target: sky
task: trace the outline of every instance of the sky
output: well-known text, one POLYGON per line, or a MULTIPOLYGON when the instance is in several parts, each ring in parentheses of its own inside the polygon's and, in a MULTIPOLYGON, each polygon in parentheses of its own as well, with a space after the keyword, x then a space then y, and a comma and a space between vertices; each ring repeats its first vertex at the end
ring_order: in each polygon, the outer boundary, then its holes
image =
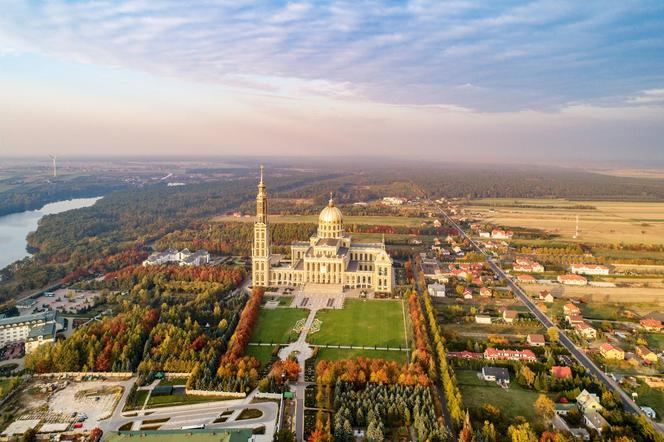
POLYGON ((238 0, 2 0, 0 19, 0 155, 205 155, 384 155, 426 159, 570 163, 592 161, 664 163, 664 1, 642 1, 487 1, 457 0, 285 2, 238 0))

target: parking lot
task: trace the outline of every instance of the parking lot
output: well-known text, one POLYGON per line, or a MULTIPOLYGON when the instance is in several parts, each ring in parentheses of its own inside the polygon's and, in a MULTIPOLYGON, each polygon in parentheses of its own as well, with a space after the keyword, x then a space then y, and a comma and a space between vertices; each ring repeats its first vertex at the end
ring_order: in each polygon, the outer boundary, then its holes
POLYGON ((34 302, 28 307, 20 308, 21 314, 29 314, 37 311, 50 310, 56 310, 62 313, 71 314, 76 314, 86 310, 94 305, 95 298, 99 296, 99 293, 95 291, 82 291, 64 288, 51 292, 47 292, 36 298, 34 298, 34 302))

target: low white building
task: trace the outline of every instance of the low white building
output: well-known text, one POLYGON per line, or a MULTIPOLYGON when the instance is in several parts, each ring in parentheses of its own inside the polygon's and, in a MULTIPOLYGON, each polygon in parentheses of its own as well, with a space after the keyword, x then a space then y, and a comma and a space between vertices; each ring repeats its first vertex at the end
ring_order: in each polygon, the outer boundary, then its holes
POLYGON ((210 256, 208 252, 204 250, 199 250, 195 252, 192 252, 185 248, 181 251, 170 249, 163 252, 156 252, 152 254, 143 262, 143 266, 154 265, 159 265, 171 263, 176 263, 180 265, 190 265, 197 266, 209 263, 210 259, 210 256))
POLYGON ((475 322, 479 324, 491 324, 492 322, 492 318, 491 316, 483 315, 476 315, 475 318, 475 322))
POLYGON ((607 266, 595 264, 571 264, 570 269, 571 273, 589 275, 608 275, 610 270, 607 266))
POLYGON ((445 297, 446 295, 446 289, 445 285, 437 283, 433 283, 435 284, 429 284, 427 287, 429 295, 433 297, 445 297))

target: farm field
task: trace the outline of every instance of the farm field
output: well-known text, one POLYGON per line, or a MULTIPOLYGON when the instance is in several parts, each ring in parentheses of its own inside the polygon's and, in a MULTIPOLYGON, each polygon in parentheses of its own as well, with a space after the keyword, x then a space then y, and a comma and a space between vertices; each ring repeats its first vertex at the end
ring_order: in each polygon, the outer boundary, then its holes
POLYGON ((361 357, 392 360, 402 364, 407 363, 407 352, 403 351, 370 350, 348 349, 324 348, 320 348, 317 358, 317 361, 324 360, 337 361, 335 360, 349 359, 361 357))
POLYGON ((260 310, 257 322, 249 342, 287 343, 297 338, 298 334, 292 330, 298 320, 307 317, 308 311, 303 309, 287 308, 278 308, 273 310, 263 309, 260 310))
POLYGON ((404 348, 407 346, 404 327, 404 313, 401 301, 347 299, 343 309, 335 310, 322 310, 317 313, 316 318, 322 321, 321 330, 308 336, 307 341, 315 345, 352 345, 359 346, 400 347, 404 348))
POLYGON ((664 289, 660 288, 626 287, 605 288, 585 286, 568 286, 533 284, 522 284, 521 286, 530 296, 536 296, 542 290, 547 290, 555 292, 555 295, 561 298, 575 298, 595 302, 599 302, 628 303, 631 309, 640 313, 648 313, 642 309, 650 308, 650 311, 658 306, 664 306, 664 289))
POLYGON ((455 370, 456 375, 463 400, 464 406, 468 408, 480 408, 486 403, 490 404, 496 407, 500 410, 507 416, 513 418, 517 416, 522 416, 532 423, 540 418, 536 415, 534 408, 534 403, 539 396, 538 392, 522 389, 513 378, 507 391, 494 383, 485 381, 477 377, 478 372, 469 370, 455 370))
POLYGON ((656 202, 572 201, 561 199, 483 199, 471 201, 470 205, 465 207, 470 211, 483 213, 485 220, 504 226, 515 227, 537 228, 558 236, 562 240, 573 242, 616 243, 620 242, 627 243, 661 244, 664 237, 664 203, 656 202), (580 234, 579 239, 573 239, 577 214, 579 218, 580 234), (573 208, 578 205, 592 206, 593 209, 573 208), (540 207, 522 207, 524 206, 542 206, 540 207))
MULTIPOLYGON (((431 222, 431 219, 411 217, 391 216, 392 215, 382 216, 373 216, 343 216, 344 224, 349 225, 353 224, 372 225, 407 226, 408 227, 419 227, 422 222, 431 222)), ((270 215, 270 222, 274 224, 283 223, 318 223, 318 215, 270 215)), ((227 215, 214 217, 212 221, 221 222, 254 222, 254 217, 246 217, 238 218, 227 215)))

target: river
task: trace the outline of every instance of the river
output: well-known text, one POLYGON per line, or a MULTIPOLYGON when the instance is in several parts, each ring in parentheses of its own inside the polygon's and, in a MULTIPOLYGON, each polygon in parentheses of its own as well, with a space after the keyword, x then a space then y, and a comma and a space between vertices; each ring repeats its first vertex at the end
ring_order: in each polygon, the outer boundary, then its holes
POLYGON ((15 261, 30 255, 26 249, 27 243, 26 238, 29 233, 37 229, 38 223, 41 218, 46 215, 59 213, 74 209, 87 207, 92 205, 102 197, 96 197, 92 198, 80 198, 55 202, 44 205, 41 209, 28 211, 0 216, 0 268, 3 268, 15 261))

